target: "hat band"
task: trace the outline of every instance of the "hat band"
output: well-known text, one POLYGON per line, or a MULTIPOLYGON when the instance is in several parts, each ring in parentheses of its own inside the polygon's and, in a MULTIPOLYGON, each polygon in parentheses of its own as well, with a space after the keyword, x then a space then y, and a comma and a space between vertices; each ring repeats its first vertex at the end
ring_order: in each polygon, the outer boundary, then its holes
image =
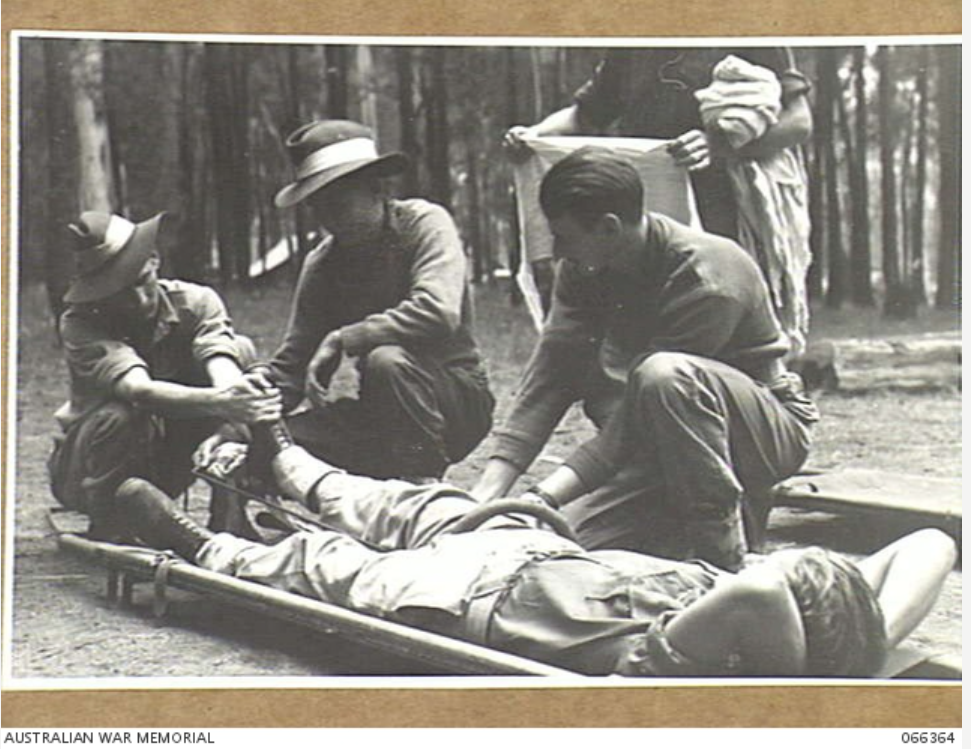
POLYGON ((374 141, 369 138, 355 138, 338 142, 320 149, 308 155, 296 170, 296 179, 301 180, 328 169, 351 162, 379 158, 374 141))
POLYGON ((87 251, 86 256, 82 256, 80 269, 82 273, 91 272, 105 263, 120 252, 135 233, 136 225, 124 218, 116 215, 111 215, 106 227, 103 242, 87 251))

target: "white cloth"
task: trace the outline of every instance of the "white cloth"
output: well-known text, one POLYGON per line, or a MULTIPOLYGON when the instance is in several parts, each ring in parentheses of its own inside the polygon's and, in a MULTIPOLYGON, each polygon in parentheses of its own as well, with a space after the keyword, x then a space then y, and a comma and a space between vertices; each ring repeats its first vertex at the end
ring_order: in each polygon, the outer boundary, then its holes
POLYGON ((781 84, 773 71, 729 54, 713 68, 713 80, 710 86, 695 93, 702 121, 707 128, 717 128, 725 135, 734 150, 762 136, 768 128, 777 123, 781 107, 781 84))
POLYGON ((522 261, 517 272, 517 280, 534 323, 539 330, 545 317, 532 273, 532 263, 552 257, 553 238, 539 204, 539 188, 545 174, 556 162, 578 148, 591 145, 608 148, 628 159, 639 173, 643 182, 645 209, 655 211, 697 228, 701 226, 692 188, 687 171, 676 165, 666 148, 669 141, 637 138, 565 137, 529 138, 525 140, 530 150, 530 157, 515 165, 514 176, 522 253, 522 261))
MULTIPOLYGON (((799 356, 805 349, 809 322, 806 277, 812 258, 809 242, 810 226, 806 171, 801 152, 795 147, 759 159, 729 158, 727 168, 737 205, 739 243, 754 256, 765 276, 780 324, 790 340, 790 356, 799 356)), ((714 67, 712 85, 695 93, 705 128, 722 130, 734 150, 762 136, 767 129, 778 122, 781 106, 781 87, 774 72, 729 55, 714 67)))

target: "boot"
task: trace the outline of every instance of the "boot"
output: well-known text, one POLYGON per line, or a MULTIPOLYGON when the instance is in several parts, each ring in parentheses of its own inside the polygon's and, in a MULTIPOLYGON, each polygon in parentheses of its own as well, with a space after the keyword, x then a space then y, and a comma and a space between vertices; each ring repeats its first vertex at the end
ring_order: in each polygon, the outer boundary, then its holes
POLYGON ((179 509, 168 496, 148 481, 138 478, 130 478, 121 484, 116 493, 116 503, 119 514, 126 520, 132 532, 148 545, 160 549, 170 549, 189 561, 194 561, 197 553, 204 543, 214 536, 212 532, 197 523, 179 509))
POLYGON ((294 445, 295 441, 284 420, 279 419, 271 422, 259 422, 251 425, 252 441, 252 448, 256 450, 269 460, 286 448, 294 445))
POLYGON ((248 460, 251 475, 271 486, 273 477, 272 461, 281 451, 296 444, 285 422, 281 419, 271 422, 261 422, 250 425, 251 439, 248 460))

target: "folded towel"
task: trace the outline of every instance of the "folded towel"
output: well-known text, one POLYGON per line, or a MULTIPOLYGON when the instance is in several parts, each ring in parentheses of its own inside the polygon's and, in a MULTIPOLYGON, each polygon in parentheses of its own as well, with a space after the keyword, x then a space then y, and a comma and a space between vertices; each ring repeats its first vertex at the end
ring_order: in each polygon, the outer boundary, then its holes
POLYGON ((712 85, 696 92, 701 118, 706 127, 714 127, 723 132, 732 148, 737 149, 758 138, 771 126, 777 123, 781 107, 781 85, 775 73, 768 69, 748 62, 731 54, 714 67, 712 85))

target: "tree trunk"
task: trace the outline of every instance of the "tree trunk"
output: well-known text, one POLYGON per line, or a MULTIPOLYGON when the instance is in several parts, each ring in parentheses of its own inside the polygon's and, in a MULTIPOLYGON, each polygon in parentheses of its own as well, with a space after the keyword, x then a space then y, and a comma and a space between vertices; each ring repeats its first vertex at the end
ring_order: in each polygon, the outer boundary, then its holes
POLYGON ((542 67, 540 54, 540 50, 533 46, 530 50, 530 69, 532 86, 533 110, 534 108, 533 118, 534 122, 538 122, 544 117, 546 110, 543 94, 542 77, 542 67))
POLYGON ((406 195, 416 195, 418 190, 417 172, 415 166, 419 159, 421 152, 418 136, 418 124, 415 103, 414 56, 411 48, 402 46, 395 49, 395 55, 398 89, 398 106, 401 150, 413 159, 413 167, 407 170, 403 178, 403 188, 406 195))
POLYGON ((449 131, 447 117, 446 47, 434 47, 427 50, 429 74, 427 78, 424 98, 426 109, 426 150, 430 181, 430 191, 432 199, 447 208, 451 208, 451 187, 449 153, 449 131))
POLYGON ((347 118, 349 109, 348 80, 348 47, 335 45, 325 47, 326 82, 327 88, 327 117, 332 118, 347 118))
POLYGON ((936 51, 939 74, 937 101, 940 122, 938 143, 940 171, 939 176, 939 205, 940 229, 935 306, 943 310, 955 310, 961 307, 961 255, 960 248, 961 226, 961 59, 962 53, 960 45, 939 46, 936 51))
POLYGON ((868 127, 868 109, 865 78, 866 50, 863 46, 854 48, 853 54, 854 64, 855 117, 854 121, 855 143, 852 156, 849 160, 852 208, 850 262, 851 298, 855 305, 871 307, 875 304, 871 276, 871 264, 868 163, 869 140, 868 127))
POLYGON ((75 270, 74 259, 66 226, 77 218, 79 212, 78 195, 79 179, 73 117, 63 104, 71 98, 71 85, 68 73, 70 66, 69 56, 70 47, 78 42, 66 42, 60 38, 42 41, 44 51, 46 138, 48 146, 48 192, 44 204, 47 215, 47 234, 42 247, 44 254, 44 277, 50 309, 54 320, 58 320, 65 307, 63 299, 75 270))
POLYGON ((812 259, 807 276, 807 295, 811 301, 822 299, 824 292, 824 278, 828 264, 826 234, 825 230, 827 210, 824 191, 828 166, 825 159, 826 145, 824 141, 825 125, 821 128, 819 123, 829 122, 829 104, 825 90, 816 94, 813 116, 815 124, 813 131, 809 186, 808 190, 810 218, 810 246, 812 259))
MULTIPOLYGON (((505 81, 506 127, 510 127, 520 123, 519 104, 519 82, 515 48, 506 48, 504 57, 505 81)), ((508 252, 511 274, 515 276, 522 261, 522 248, 520 242, 520 230, 517 199, 514 191, 510 190, 509 210, 510 214, 510 246, 508 252)), ((517 283, 513 281, 509 286, 510 300, 513 305, 519 305, 523 301, 521 292, 517 283)))
POLYGON ((186 188, 186 171, 191 169, 192 163, 186 159, 189 151, 182 141, 191 135, 187 127, 185 73, 187 49, 185 45, 172 43, 163 46, 161 63, 162 79, 159 83, 159 100, 158 117, 161 122, 160 139, 157 145, 159 160, 158 178, 153 187, 151 201, 156 210, 165 210, 168 215, 166 229, 161 236, 162 249, 167 271, 177 277, 201 281, 199 256, 204 250, 190 233, 195 224, 189 214, 193 211, 194 194, 186 188))
POLYGON ((909 283, 911 302, 918 307, 925 305, 927 300, 924 277, 925 269, 925 253, 924 249, 925 237, 925 194, 927 177, 928 97, 928 69, 930 62, 930 50, 928 46, 921 46, 919 54, 919 64, 916 93, 919 97, 916 140, 916 173, 914 183, 914 198, 909 283))
MULTIPOLYGON (((304 123, 304 117, 301 105, 302 99, 300 82, 299 47, 294 45, 286 47, 287 94, 288 116, 285 131, 281 136, 285 138, 304 123)), ((292 241, 289 246, 290 252, 295 253, 301 258, 310 250, 307 228, 304 211, 297 208, 292 214, 294 223, 295 245, 292 241)), ((279 211, 276 216, 281 217, 279 211)), ((287 225, 284 219, 283 226, 287 225)))
POLYGON ((357 45, 356 54, 357 89, 360 97, 360 122, 377 132, 378 128, 378 117, 376 83, 373 58, 371 48, 366 45, 357 45))
POLYGON ((209 105, 213 177, 215 193, 215 226, 221 279, 224 284, 235 278, 246 278, 250 256, 249 235, 248 149, 246 125, 248 118, 245 96, 245 74, 238 58, 238 48, 234 45, 207 44, 206 49, 208 107, 209 105))
POLYGON ((182 132, 181 141, 182 182, 184 193, 188 196, 183 234, 188 247, 178 249, 180 274, 189 279, 204 279, 210 267, 211 230, 213 209, 209 179, 210 169, 210 156, 204 124, 205 98, 205 87, 199 84, 203 80, 204 52, 201 45, 184 48, 184 57, 182 86, 184 102, 180 127, 182 132))
POLYGON ((819 131, 819 141, 822 145, 825 168, 825 181, 827 273, 826 305, 832 308, 839 308, 845 299, 847 266, 842 234, 842 214, 840 205, 839 174, 839 164, 836 151, 834 120, 836 113, 836 100, 841 94, 838 76, 838 64, 840 50, 836 48, 823 48, 819 54, 818 86, 819 116, 814 125, 819 131))
POLYGON ((878 97, 879 101, 882 202, 883 272, 885 289, 884 314, 891 317, 902 317, 907 315, 906 295, 902 285, 899 261, 900 253, 896 165, 895 160, 896 144, 893 117, 895 91, 890 62, 890 50, 886 45, 877 48, 876 59, 879 75, 878 97))
POLYGON ((487 255, 487 248, 483 240, 480 179, 478 164, 479 149, 474 140, 474 129, 470 128, 467 132, 466 148, 469 213, 469 243, 471 247, 473 270, 473 282, 477 284, 487 277, 490 271, 487 255))
POLYGON ((74 96, 72 102, 78 146, 79 174, 78 197, 82 210, 112 211, 114 206, 112 186, 109 136, 104 98, 104 54, 102 42, 95 40, 80 40, 72 47, 69 62, 71 83, 74 96))

